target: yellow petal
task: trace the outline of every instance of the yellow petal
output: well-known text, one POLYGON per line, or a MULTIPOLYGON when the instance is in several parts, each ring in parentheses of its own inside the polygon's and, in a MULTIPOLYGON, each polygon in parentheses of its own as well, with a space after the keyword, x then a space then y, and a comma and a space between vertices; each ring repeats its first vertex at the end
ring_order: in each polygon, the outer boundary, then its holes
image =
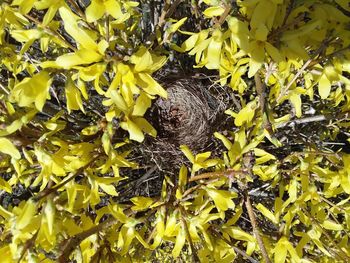
POLYGON ((326 99, 329 95, 331 90, 331 83, 325 74, 323 74, 320 78, 318 84, 318 90, 319 94, 322 99, 326 99))
POLYGON ((87 22, 94 22, 99 19, 104 15, 105 11, 105 6, 102 1, 96 0, 92 0, 90 5, 86 8, 86 12, 85 10, 87 22))
POLYGON ((12 158, 16 159, 20 159, 21 157, 20 153, 17 148, 13 145, 11 141, 6 138, 0 138, 0 152, 10 155, 12 158))

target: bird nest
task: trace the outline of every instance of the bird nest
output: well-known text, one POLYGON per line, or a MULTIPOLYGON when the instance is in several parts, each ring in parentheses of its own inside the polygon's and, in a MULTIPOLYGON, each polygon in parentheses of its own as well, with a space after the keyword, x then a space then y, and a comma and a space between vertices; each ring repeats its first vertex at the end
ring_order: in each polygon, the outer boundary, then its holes
MULTIPOLYGON (((128 180, 124 182, 120 188, 129 189, 127 192, 130 196, 141 195, 153 196, 159 194, 162 186, 161 182, 164 175, 175 176, 178 174, 179 168, 184 163, 189 165, 188 161, 180 149, 180 145, 187 145, 194 154, 204 151, 210 151, 222 154, 222 145, 217 143, 213 137, 213 131, 222 131, 227 128, 228 122, 223 111, 232 105, 232 95, 226 88, 205 79, 195 78, 182 78, 170 81, 168 76, 158 80, 167 91, 168 95, 167 99, 159 98, 155 101, 145 117, 156 129, 158 133, 156 138, 149 137, 141 144, 135 145, 132 159, 138 162, 140 168, 128 175, 128 180), (129 190, 133 189, 132 195, 129 190)), ((127 193, 120 189, 121 196, 127 197, 127 193)))
POLYGON ((215 87, 206 85, 202 80, 193 78, 184 78, 162 83, 168 94, 168 99, 161 98, 157 99, 150 110, 148 118, 158 132, 157 138, 150 138, 146 141, 144 151, 151 155, 154 162, 162 169, 166 166, 169 170, 169 164, 171 164, 172 169, 176 168, 184 162, 183 155, 179 149, 179 145, 187 145, 193 152, 199 152, 208 149, 212 143, 212 134, 218 125, 216 125, 223 116, 223 112, 227 105, 225 100, 221 97, 223 93, 216 90, 219 86, 215 87))

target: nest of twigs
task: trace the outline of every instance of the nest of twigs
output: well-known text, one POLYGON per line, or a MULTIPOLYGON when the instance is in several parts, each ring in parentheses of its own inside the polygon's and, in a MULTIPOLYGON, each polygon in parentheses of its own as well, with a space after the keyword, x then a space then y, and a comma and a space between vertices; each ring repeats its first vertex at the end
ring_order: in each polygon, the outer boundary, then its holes
POLYGON ((212 145, 213 139, 213 132, 218 130, 218 123, 223 117, 225 108, 227 108, 227 102, 222 97, 222 91, 218 92, 217 90, 200 79, 192 78, 181 78, 176 80, 172 80, 167 82, 163 81, 162 85, 167 91, 168 95, 167 99, 160 98, 156 100, 151 109, 148 118, 158 132, 157 138, 149 138, 145 144, 144 151, 150 153, 154 162, 162 169, 176 169, 184 162, 183 155, 179 148, 180 145, 187 145, 194 153, 206 150, 212 145))
POLYGON ((133 193, 120 191, 122 195, 126 196, 143 195, 151 196, 159 194, 162 186, 163 175, 168 175, 175 178, 179 171, 180 166, 185 163, 190 166, 189 162, 180 149, 180 145, 187 145, 194 154, 205 151, 212 151, 214 156, 222 154, 223 147, 213 136, 214 131, 224 131, 230 123, 227 119, 228 115, 224 114, 225 109, 231 108, 233 95, 231 90, 218 84, 214 84, 208 77, 186 77, 174 78, 171 76, 167 75, 157 79, 167 91, 168 95, 167 99, 159 98, 155 101, 145 116, 150 123, 155 127, 158 133, 156 138, 149 137, 141 144, 135 145, 134 158, 140 168, 128 175, 129 180, 124 182, 125 189, 133 189, 133 193))

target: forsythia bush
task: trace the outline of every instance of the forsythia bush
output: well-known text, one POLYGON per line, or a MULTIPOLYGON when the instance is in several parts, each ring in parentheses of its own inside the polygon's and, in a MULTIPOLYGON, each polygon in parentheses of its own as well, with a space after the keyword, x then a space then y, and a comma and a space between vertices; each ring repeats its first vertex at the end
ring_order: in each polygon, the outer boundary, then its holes
POLYGON ((229 262, 246 260, 252 262, 350 262, 350 154, 343 149, 329 146, 339 144, 344 147, 349 144, 350 110, 350 6, 347 0, 319 0, 155 1, 95 0, 89 1, 63 0, 2 0, 0 4, 0 192, 0 248, 1 262, 229 262), (145 115, 157 97, 167 98, 167 93, 154 76, 171 58, 182 55, 194 60, 194 72, 199 68, 217 76, 216 82, 231 89, 240 107, 228 108, 225 112, 232 120, 231 130, 212 134, 225 149, 218 158, 209 152, 194 153, 185 145, 179 147, 191 165, 183 164, 176 178, 165 175, 161 192, 156 197, 136 196, 125 202, 116 202, 118 184, 125 179, 126 171, 138 168, 138 162, 129 158, 134 148, 142 144, 147 136, 157 137, 157 132, 145 115), (305 123, 314 125, 312 135, 301 136, 297 126, 305 123), (155 14, 156 6, 161 7, 156 23, 145 23, 148 14, 155 14), (268 197, 252 197, 257 190, 253 185, 261 185, 268 197), (99 105, 106 111, 96 113, 92 101, 100 97, 99 105), (17 203, 12 197, 19 190, 28 192, 17 203), (289 150, 284 147, 294 143, 303 145, 299 150, 289 150), (188 18, 176 10, 190 9, 188 18), (301 138, 291 141, 290 133, 299 134, 301 138), (61 106, 58 111, 52 111, 53 104, 61 106), (146 8, 154 7, 146 14, 146 8))

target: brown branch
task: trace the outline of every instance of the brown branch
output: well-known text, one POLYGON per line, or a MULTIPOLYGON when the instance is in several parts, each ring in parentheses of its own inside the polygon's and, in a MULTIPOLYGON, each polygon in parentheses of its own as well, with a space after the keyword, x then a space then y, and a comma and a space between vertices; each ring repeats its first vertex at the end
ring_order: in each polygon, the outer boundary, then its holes
POLYGON ((109 15, 106 15, 105 25, 106 35, 106 40, 109 44, 110 39, 109 30, 110 30, 110 26, 109 15))
POLYGON ((277 28, 270 33, 267 38, 270 43, 274 43, 276 39, 277 40, 280 41, 280 35, 288 29, 296 25, 304 20, 305 16, 305 14, 300 14, 302 15, 297 16, 293 21, 287 24, 284 21, 283 25, 277 28))
POLYGON ((312 59, 308 59, 304 64, 298 71, 292 79, 281 91, 279 95, 276 100, 279 104, 280 103, 282 98, 288 94, 289 89, 292 85, 304 71, 308 68, 309 64, 314 60, 312 59))
POLYGON ((190 177, 188 181, 191 182, 200 180, 209 178, 226 177, 231 177, 234 175, 243 175, 248 174, 244 171, 237 171, 230 169, 227 170, 222 172, 212 172, 204 173, 196 176, 190 177))
POLYGON ((112 226, 113 224, 117 223, 117 219, 113 218, 110 218, 96 226, 93 227, 74 236, 62 241, 59 246, 63 249, 62 250, 61 254, 58 258, 57 262, 62 263, 70 262, 69 261, 69 256, 84 239, 105 229, 112 226))
POLYGON ((265 247, 262 239, 259 233, 255 215, 253 210, 251 202, 248 193, 246 196, 245 204, 253 230, 254 235, 257 241, 259 246, 262 253, 262 255, 266 263, 271 263, 271 261, 269 257, 265 247))
POLYGON ((79 14, 79 16, 85 20, 86 20, 85 14, 84 13, 81 9, 79 5, 73 0, 65 0, 69 3, 70 3, 72 7, 76 10, 77 14, 79 14))
POLYGON ((186 213, 186 211, 182 208, 184 207, 179 206, 179 210, 181 215, 181 220, 184 226, 187 238, 189 242, 192 253, 193 262, 197 263, 201 262, 198 256, 196 248, 195 248, 191 237, 190 234, 186 220, 184 217, 184 216, 186 213))
POLYGON ((258 94, 260 107, 262 119, 263 119, 263 128, 267 130, 270 134, 271 135, 273 134, 272 127, 271 123, 269 119, 268 111, 267 94, 266 87, 265 83, 262 82, 259 71, 254 75, 255 84, 257 93, 258 94))
POLYGON ((172 4, 171 5, 171 0, 167 0, 163 9, 157 25, 160 29, 165 23, 166 19, 170 17, 173 14, 177 7, 182 1, 183 0, 177 0, 172 4))
POLYGON ((84 166, 80 168, 75 172, 71 174, 71 175, 67 177, 58 184, 54 185, 54 186, 44 190, 38 193, 33 199, 36 201, 38 201, 55 192, 63 186, 65 185, 76 177, 80 174, 96 160, 100 155, 97 155, 93 157, 89 163, 84 166))
POLYGON ((70 49, 73 51, 76 51, 76 48, 69 43, 64 37, 57 32, 53 30, 49 27, 42 24, 40 21, 33 17, 27 14, 23 15, 28 19, 35 23, 38 26, 44 29, 45 32, 58 38, 65 43, 68 47, 70 49))
POLYGON ((215 236, 219 238, 227 244, 231 246, 234 250, 234 251, 250 261, 252 263, 259 263, 259 262, 250 256, 245 252, 235 246, 232 241, 229 240, 222 236, 222 235, 212 224, 209 228, 210 232, 215 236))
POLYGON ((229 4, 227 5, 225 5, 225 9, 223 13, 220 17, 218 21, 217 22, 216 24, 215 22, 215 27, 217 28, 221 27, 221 26, 225 21, 228 15, 229 15, 232 8, 233 7, 229 4))
POLYGON ((342 249, 334 240, 321 225, 317 219, 309 213, 306 209, 302 208, 302 211, 310 218, 312 222, 318 225, 318 226, 331 244, 333 244, 342 255, 341 255, 336 251, 332 250, 332 251, 337 257, 345 262, 350 262, 350 258, 342 249))

